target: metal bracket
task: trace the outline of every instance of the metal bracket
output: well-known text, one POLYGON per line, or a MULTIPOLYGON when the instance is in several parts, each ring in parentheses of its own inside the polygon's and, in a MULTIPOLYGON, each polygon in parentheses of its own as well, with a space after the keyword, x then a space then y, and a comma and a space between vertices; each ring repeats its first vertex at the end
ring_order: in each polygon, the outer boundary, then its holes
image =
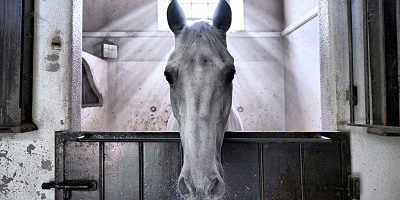
POLYGON ((72 191, 75 190, 93 191, 97 190, 97 181, 93 180, 68 180, 70 181, 66 181, 58 183, 53 182, 45 183, 42 184, 42 189, 50 189, 54 188, 55 189, 59 189, 64 190, 64 200, 68 200, 71 199, 72 195, 72 191))
POLYGON ((348 181, 348 188, 350 199, 360 200, 360 178, 358 177, 353 177, 349 176, 348 181))
POLYGON ((353 85, 352 87, 352 91, 351 89, 352 94, 351 99, 352 97, 352 102, 353 106, 359 105, 358 104, 358 89, 356 85, 353 85))

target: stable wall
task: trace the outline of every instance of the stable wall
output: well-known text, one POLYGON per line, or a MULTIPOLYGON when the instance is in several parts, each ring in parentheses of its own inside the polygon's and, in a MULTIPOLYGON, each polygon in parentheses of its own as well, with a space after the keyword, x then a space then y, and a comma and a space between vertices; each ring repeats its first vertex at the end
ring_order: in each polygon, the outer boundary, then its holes
POLYGON ((320 80, 319 21, 318 16, 316 16, 317 9, 317 1, 284 0, 284 23, 286 28, 282 31, 284 47, 284 59, 285 73, 284 78, 285 86, 284 90, 285 96, 285 124, 286 130, 296 130, 300 131, 305 130, 309 131, 314 130, 316 131, 321 130, 321 103, 320 80))
MULTIPOLYGON (((163 75, 163 71, 166 65, 166 61, 174 45, 172 36, 160 37, 116 38, 108 38, 107 41, 118 44, 120 49, 120 60, 109 60, 109 95, 108 100, 110 104, 108 121, 110 130, 147 130, 160 131, 165 130, 166 124, 171 112, 169 101, 169 87, 163 75), (156 111, 151 111, 152 107, 156 107, 156 111), (129 52, 128 56, 125 52, 129 52)), ((262 37, 228 37, 229 50, 235 59, 237 74, 234 83, 233 108, 243 107, 243 111, 239 113, 242 118, 245 130, 284 130, 284 102, 283 89, 282 42, 280 38, 262 37)), ((95 42, 103 39, 84 37, 84 44, 90 40, 95 42)))
POLYGON ((114 1, 106 0, 84 0, 83 3, 84 11, 83 16, 84 32, 104 32, 111 31, 116 32, 139 31, 157 31, 157 0, 118 0, 114 1))
MULTIPOLYGON (((72 66, 76 64, 80 65, 80 59, 73 64, 72 60, 76 56, 81 56, 73 53, 80 48, 80 44, 76 45, 75 41, 80 38, 80 33, 73 33, 72 24, 75 27, 81 27, 81 20, 74 21, 81 13, 78 1, 51 0, 53 1, 35 1, 35 11, 33 75, 33 122, 39 127, 37 131, 22 133, 12 133, 0 134, 0 199, 13 200, 54 199, 54 190, 41 190, 41 183, 54 181, 54 135, 55 131, 72 129, 73 124, 71 120, 73 101, 71 98, 73 95, 71 88, 73 73, 72 66), (61 41, 61 49, 54 48, 50 45, 53 38, 59 38, 61 41), (72 13, 73 7, 76 15, 73 18, 72 13)), ((74 72, 81 72, 78 70, 74 72)))
MULTIPOLYGON (((119 58, 106 60, 109 64, 109 104, 109 130, 141 130, 164 131, 171 112, 169 101, 169 88, 163 74, 167 59, 174 46, 174 40, 171 32, 157 32, 157 13, 149 10, 157 10, 156 0, 143 2, 135 8, 130 13, 122 11, 124 17, 115 14, 121 6, 117 5, 111 9, 109 3, 105 1, 92 1, 86 0, 84 5, 83 50, 101 58, 101 42, 109 42, 119 45, 119 58), (110 17, 105 20, 98 13, 110 17), (144 10, 148 10, 145 15, 140 14, 144 10), (119 23, 125 20, 126 23, 119 23), (97 28, 93 28, 96 23, 97 28)), ((285 130, 284 85, 283 78, 284 74, 282 40, 279 33, 282 28, 282 0, 264 1, 244 0, 244 10, 245 32, 228 34, 228 48, 235 59, 237 73, 234 82, 233 108, 243 110, 240 114, 245 130, 285 130)), ((124 5, 129 3, 119 2, 124 5)))

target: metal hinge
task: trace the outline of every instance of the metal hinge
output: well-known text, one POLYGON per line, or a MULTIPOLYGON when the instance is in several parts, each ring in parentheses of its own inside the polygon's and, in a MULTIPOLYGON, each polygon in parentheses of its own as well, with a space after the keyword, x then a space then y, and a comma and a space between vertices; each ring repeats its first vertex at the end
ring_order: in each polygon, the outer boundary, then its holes
POLYGON ((97 181, 93 180, 68 180, 70 181, 65 181, 57 183, 53 182, 45 183, 42 184, 42 189, 53 189, 51 188, 64 190, 64 200, 68 200, 71 199, 72 195, 72 191, 77 190, 89 191, 93 191, 97 190, 97 181))
POLYGON ((353 106, 356 106, 358 103, 358 94, 357 92, 358 90, 356 85, 353 85, 352 88, 351 92, 352 91, 351 99, 352 97, 353 106))
POLYGON ((358 177, 353 177, 349 176, 348 179, 348 192, 350 199, 357 200, 361 199, 360 198, 360 178, 358 177))
POLYGON ((348 90, 346 90, 346 100, 350 101, 351 102, 351 106, 353 107, 357 105, 358 103, 358 95, 357 93, 358 89, 356 85, 352 85, 354 86, 350 86, 348 90))

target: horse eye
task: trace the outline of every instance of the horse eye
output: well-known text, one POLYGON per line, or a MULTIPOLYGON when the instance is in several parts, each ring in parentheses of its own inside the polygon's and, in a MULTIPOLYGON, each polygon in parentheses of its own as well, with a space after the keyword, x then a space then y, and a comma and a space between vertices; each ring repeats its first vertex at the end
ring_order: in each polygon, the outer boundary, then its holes
POLYGON ((233 80, 236 72, 235 69, 231 69, 231 71, 230 69, 226 76, 226 81, 227 83, 231 83, 233 80))
POLYGON ((171 73, 167 71, 165 71, 164 74, 166 79, 169 83, 170 84, 172 85, 173 83, 173 81, 171 73))

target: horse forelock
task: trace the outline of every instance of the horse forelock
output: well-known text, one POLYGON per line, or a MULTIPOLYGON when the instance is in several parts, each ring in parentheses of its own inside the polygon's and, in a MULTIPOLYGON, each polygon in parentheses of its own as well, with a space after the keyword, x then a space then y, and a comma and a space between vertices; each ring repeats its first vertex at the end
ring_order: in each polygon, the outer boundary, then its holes
POLYGON ((176 37, 175 44, 175 48, 170 57, 169 63, 176 63, 180 61, 180 56, 191 56, 187 54, 193 50, 197 50, 197 48, 203 46, 210 50, 213 55, 218 55, 224 58, 225 60, 233 62, 233 58, 229 53, 227 49, 226 37, 226 33, 219 30, 207 22, 198 22, 189 27, 187 27, 176 37))

